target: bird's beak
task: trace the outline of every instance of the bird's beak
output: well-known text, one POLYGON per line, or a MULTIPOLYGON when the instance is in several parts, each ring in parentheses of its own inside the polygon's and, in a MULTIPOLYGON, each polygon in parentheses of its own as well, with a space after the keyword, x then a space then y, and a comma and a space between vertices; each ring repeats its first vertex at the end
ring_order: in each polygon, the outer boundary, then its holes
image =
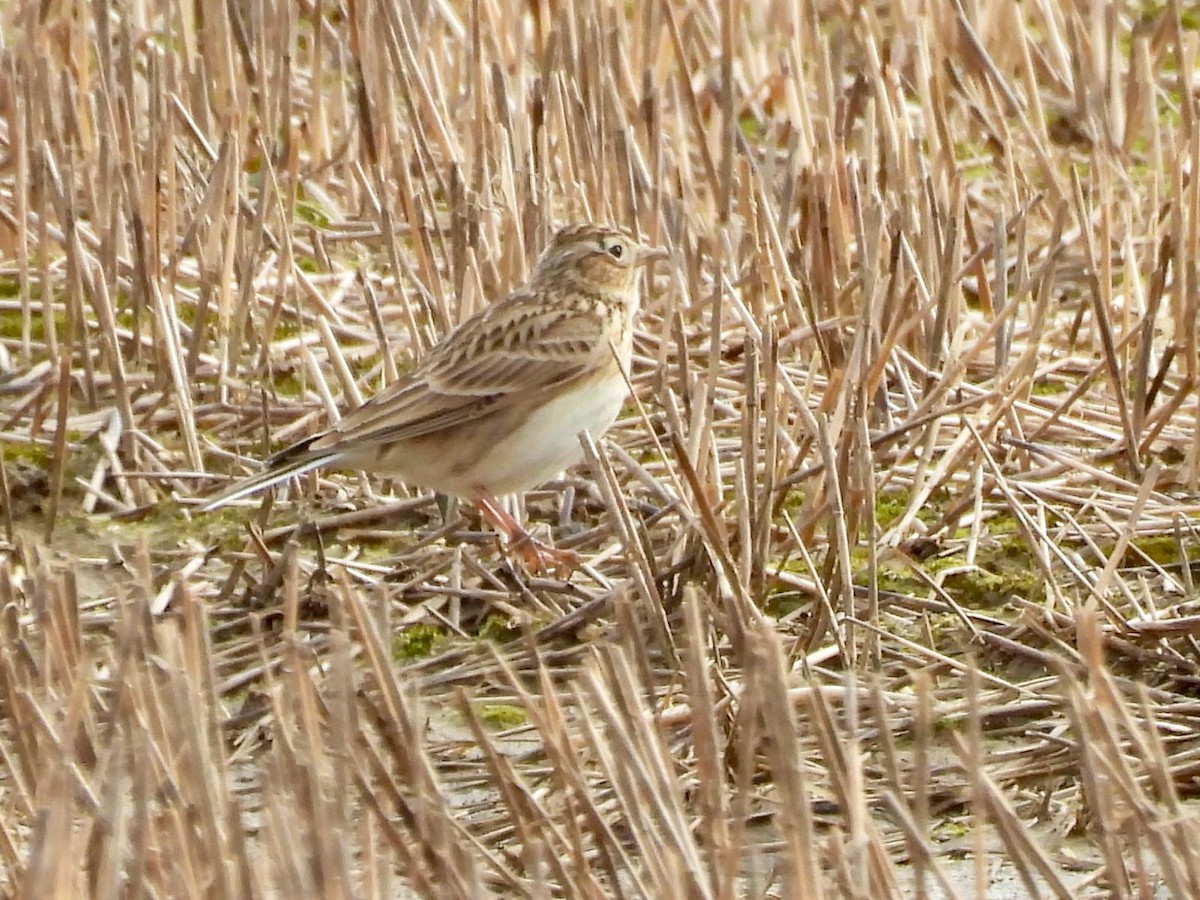
POLYGON ((651 263, 657 260, 665 260, 670 258, 670 251, 664 248, 643 246, 639 250, 637 265, 645 265, 651 263))

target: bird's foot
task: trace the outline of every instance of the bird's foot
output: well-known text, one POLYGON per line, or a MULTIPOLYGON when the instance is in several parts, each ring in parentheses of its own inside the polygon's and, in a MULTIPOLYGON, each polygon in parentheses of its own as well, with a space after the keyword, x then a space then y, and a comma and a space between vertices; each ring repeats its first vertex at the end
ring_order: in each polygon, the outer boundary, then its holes
POLYGON ((527 570, 534 575, 552 571, 560 577, 566 578, 583 563, 583 557, 574 551, 563 548, 558 548, 540 541, 527 531, 518 521, 500 506, 498 502, 490 498, 475 500, 475 505, 483 517, 494 524, 506 537, 506 551, 519 557, 527 570))
POLYGON ((558 548, 540 541, 522 529, 520 535, 509 534, 506 550, 520 557, 526 569, 532 574, 541 574, 548 571, 552 571, 561 578, 567 578, 582 564, 583 558, 578 552, 564 548, 558 548))

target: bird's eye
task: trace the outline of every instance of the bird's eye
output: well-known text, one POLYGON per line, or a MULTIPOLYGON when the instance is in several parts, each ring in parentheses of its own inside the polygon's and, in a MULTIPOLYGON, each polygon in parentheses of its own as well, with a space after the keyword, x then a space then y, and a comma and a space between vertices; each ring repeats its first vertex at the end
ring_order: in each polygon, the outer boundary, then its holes
POLYGON ((619 259, 622 257, 624 249, 621 243, 615 243, 608 248, 608 253, 615 259, 619 259))

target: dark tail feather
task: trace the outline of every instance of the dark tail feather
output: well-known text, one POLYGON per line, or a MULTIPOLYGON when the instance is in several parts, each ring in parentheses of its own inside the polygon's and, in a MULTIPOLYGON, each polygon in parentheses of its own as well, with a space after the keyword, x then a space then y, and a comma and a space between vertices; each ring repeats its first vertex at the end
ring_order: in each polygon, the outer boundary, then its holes
POLYGON ((312 453, 307 450, 312 439, 287 448, 268 461, 268 469, 259 474, 240 481, 224 492, 209 501, 202 507, 202 511, 207 512, 232 503, 275 485, 336 461, 342 455, 338 452, 312 453))

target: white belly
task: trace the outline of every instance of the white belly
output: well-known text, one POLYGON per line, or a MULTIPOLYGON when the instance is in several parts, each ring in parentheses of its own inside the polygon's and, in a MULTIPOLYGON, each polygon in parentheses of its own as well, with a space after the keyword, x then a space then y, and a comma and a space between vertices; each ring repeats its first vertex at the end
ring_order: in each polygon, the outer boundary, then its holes
POLYGON ((586 430, 597 439, 616 421, 627 395, 627 388, 623 379, 607 379, 598 382, 588 389, 559 397, 536 409, 523 425, 498 442, 486 453, 488 486, 495 495, 502 495, 538 486, 581 460, 583 454, 578 434, 586 430))

